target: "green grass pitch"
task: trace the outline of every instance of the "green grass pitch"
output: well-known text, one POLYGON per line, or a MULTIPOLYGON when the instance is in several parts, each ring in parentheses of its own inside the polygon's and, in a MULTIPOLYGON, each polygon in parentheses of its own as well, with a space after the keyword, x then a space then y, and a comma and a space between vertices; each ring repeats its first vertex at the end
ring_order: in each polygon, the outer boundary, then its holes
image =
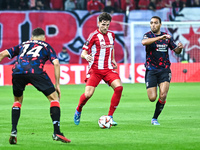
POLYGON ((61 85, 61 130, 67 138, 71 139, 72 143, 64 143, 52 140, 53 127, 49 112, 49 103, 46 97, 31 86, 27 86, 24 95, 24 101, 22 105, 21 114, 18 126, 18 141, 17 145, 10 145, 8 141, 11 128, 11 108, 13 103, 12 86, 0 86, 0 93, 1 98, 0 103, 0 150, 16 150, 63 150, 121 150, 200 150, 200 83, 171 83, 165 107, 159 118, 160 126, 154 126, 150 123, 155 107, 156 102, 152 103, 147 99, 146 89, 144 84, 123 84, 124 88, 121 101, 114 115, 114 119, 119 125, 115 127, 111 127, 111 129, 100 129, 97 122, 100 116, 107 114, 113 90, 105 84, 101 84, 97 87, 93 96, 88 102, 83 109, 80 125, 76 126, 73 121, 74 112, 79 100, 80 95, 84 92, 85 85, 61 85))

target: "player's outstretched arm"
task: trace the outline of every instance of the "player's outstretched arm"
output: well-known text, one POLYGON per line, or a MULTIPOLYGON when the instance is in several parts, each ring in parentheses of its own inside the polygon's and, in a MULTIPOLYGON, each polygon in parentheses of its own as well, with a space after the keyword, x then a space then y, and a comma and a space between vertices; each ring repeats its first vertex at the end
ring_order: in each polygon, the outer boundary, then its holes
POLYGON ((152 38, 144 38, 142 41, 142 43, 145 47, 145 45, 149 45, 159 40, 171 39, 170 38, 172 37, 170 35, 164 34, 164 35, 152 38))
POLYGON ((9 52, 7 50, 3 50, 5 51, 0 52, 0 63, 5 57, 9 57, 9 52))
POLYGON ((60 60, 56 59, 53 61, 54 67, 55 81, 55 87, 56 91, 58 94, 59 100, 61 96, 60 85, 60 66, 59 61, 60 60))
POLYGON ((180 54, 182 51, 183 47, 182 43, 178 43, 178 45, 176 49, 173 51, 177 54, 180 54))

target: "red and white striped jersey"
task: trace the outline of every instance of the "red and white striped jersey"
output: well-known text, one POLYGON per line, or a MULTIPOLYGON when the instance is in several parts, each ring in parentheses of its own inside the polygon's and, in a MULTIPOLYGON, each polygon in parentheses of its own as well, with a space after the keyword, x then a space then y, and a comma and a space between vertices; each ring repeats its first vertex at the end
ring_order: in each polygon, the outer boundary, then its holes
POLYGON ((109 31, 108 30, 106 34, 102 34, 98 29, 96 30, 90 34, 86 42, 83 46, 83 50, 89 51, 88 52, 88 54, 92 54, 93 60, 92 62, 89 62, 89 68, 98 69, 113 69, 112 62, 113 52, 115 36, 113 32, 109 31))

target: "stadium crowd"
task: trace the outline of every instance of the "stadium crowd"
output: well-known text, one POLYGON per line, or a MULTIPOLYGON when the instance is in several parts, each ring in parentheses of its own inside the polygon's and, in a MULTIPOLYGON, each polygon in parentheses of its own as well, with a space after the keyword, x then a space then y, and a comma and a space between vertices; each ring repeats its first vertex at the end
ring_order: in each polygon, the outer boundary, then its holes
POLYGON ((96 11, 105 11, 110 13, 117 12, 122 12, 128 10, 147 10, 149 9, 154 11, 160 9, 167 7, 177 7, 181 6, 186 7, 200 7, 200 0, 0 0, 0 10, 64 10, 68 11, 79 10, 88 10, 89 12, 96 11))

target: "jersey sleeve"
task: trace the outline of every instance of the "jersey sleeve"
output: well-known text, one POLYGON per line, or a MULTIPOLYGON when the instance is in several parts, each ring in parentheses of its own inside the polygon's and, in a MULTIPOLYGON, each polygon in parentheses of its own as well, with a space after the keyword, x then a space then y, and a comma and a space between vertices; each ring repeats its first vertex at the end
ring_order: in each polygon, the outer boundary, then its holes
POLYGON ((147 33, 146 32, 143 36, 143 37, 142 41, 144 39, 148 39, 149 38, 147 33))
POLYGON ((50 54, 49 55, 49 60, 51 63, 56 59, 58 59, 55 51, 51 46, 48 46, 50 54))
POLYGON ((82 48, 84 50, 89 51, 93 45, 94 43, 94 34, 90 34, 87 40, 84 44, 82 48))
POLYGON ((19 55, 20 49, 20 45, 16 45, 18 46, 15 46, 11 48, 7 49, 7 51, 8 51, 10 56, 9 57, 10 59, 18 55, 19 55))
POLYGON ((171 50, 175 50, 177 46, 172 38, 170 38, 169 43, 169 47, 171 50))

